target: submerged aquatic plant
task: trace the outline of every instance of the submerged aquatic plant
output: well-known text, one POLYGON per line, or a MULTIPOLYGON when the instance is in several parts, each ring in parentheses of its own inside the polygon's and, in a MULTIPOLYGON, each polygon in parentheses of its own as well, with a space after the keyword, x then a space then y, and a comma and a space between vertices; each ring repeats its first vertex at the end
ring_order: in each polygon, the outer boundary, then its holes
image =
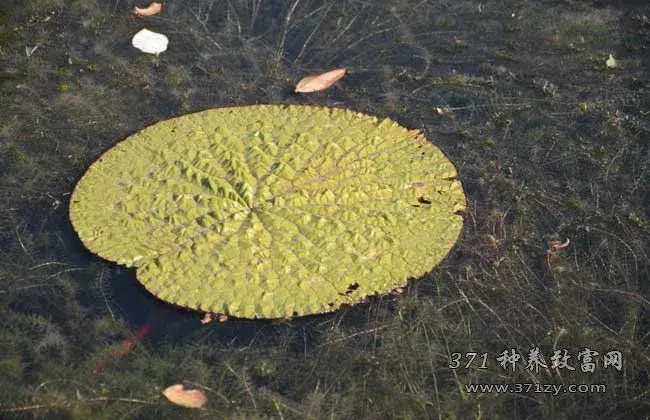
POLYGON ((78 183, 71 199, 70 216, 75 229, 86 246, 102 257, 137 269, 137 277, 151 293, 168 302, 203 311, 249 318, 281 318, 326 312, 364 300, 369 295, 385 293, 404 285, 409 276, 421 276, 443 259, 460 235, 465 198, 455 167, 439 149, 426 140, 419 131, 405 129, 389 119, 382 120, 351 111, 310 106, 258 105, 254 106, 213 109, 160 122, 134 134, 101 156, 78 183))

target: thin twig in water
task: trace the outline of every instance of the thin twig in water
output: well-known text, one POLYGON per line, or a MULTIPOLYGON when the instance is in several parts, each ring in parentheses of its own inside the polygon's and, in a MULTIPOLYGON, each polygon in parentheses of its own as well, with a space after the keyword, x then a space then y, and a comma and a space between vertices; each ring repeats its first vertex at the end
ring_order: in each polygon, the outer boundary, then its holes
POLYGON ((396 28, 394 27, 389 27, 391 28, 387 28, 375 31, 366 35, 351 43, 342 50, 346 51, 353 48, 364 41, 371 38, 375 36, 386 32, 392 31, 396 28))
POLYGON ((307 418, 311 418, 311 413, 317 400, 317 396, 319 391, 320 382, 320 378, 317 382, 315 389, 312 394, 312 396, 308 412, 307 413, 307 418))
POLYGON ((289 26, 289 23, 292 15, 300 1, 301 0, 296 0, 293 4, 289 10, 285 19, 285 25, 283 33, 280 44, 278 49, 277 60, 279 62, 282 60, 285 41, 289 26))
POLYGON ((246 378, 241 375, 238 374, 227 362, 224 362, 224 364, 231 373, 244 384, 244 386, 251 399, 253 406, 256 411, 258 410, 255 398, 246 379, 246 378))
POLYGON ((81 270, 81 268, 70 268, 72 269, 67 269, 56 273, 49 276, 45 277, 47 279, 51 278, 56 277, 61 274, 68 272, 81 270))
POLYGON ((344 337, 329 341, 318 346, 319 347, 321 347, 344 341, 355 337, 360 335, 377 332, 388 327, 388 325, 384 325, 378 327, 358 332, 344 337))
MULTIPOLYGON (((34 410, 54 408, 64 406, 70 406, 72 402, 64 401, 59 403, 45 404, 40 404, 25 406, 0 407, 0 412, 18 412, 34 410)), ((84 399, 79 401, 75 401, 76 404, 82 404, 100 402, 109 402, 113 401, 122 402, 126 402, 142 404, 153 404, 155 400, 148 401, 129 398, 115 397, 117 398, 105 397, 98 397, 96 398, 84 399)))
POLYGON ((275 406, 276 410, 277 410, 281 420, 284 420, 284 418, 279 406, 276 400, 277 399, 273 399, 273 402, 275 406))
POLYGON ((424 61, 426 65, 424 69, 421 74, 421 78, 428 72, 432 59, 433 59, 431 54, 429 51, 416 41, 416 37, 410 29, 408 25, 406 25, 397 12, 395 8, 391 8, 391 13, 399 23, 400 28, 407 42, 410 41, 414 47, 418 49, 421 53, 424 61))
MULTIPOLYGON (((206 33, 206 34, 210 34, 210 31, 207 26, 205 22, 207 21, 208 16, 206 13, 206 17, 205 21, 202 21, 199 16, 188 7, 186 6, 187 10, 192 14, 201 25, 206 33)), ((208 35, 206 35, 205 38, 215 45, 218 49, 222 49, 222 46, 208 35)), ((192 31, 189 32, 192 33, 192 31)), ((208 12, 209 14, 209 9, 208 12)))
POLYGON ((48 262, 36 265, 29 268, 28 270, 34 270, 34 269, 49 265, 56 265, 54 264, 61 265, 65 265, 69 266, 70 264, 54 261, 50 262, 48 262))
POLYGON ((358 15, 351 19, 347 26, 341 31, 337 33, 336 37, 330 41, 329 42, 330 45, 333 45, 353 24, 357 19, 358 17, 358 15))
POLYGON ((23 243, 18 232, 18 227, 19 229, 20 224, 15 227, 15 231, 20 245, 23 250, 25 253, 25 254, 29 255, 28 250, 27 252, 26 248, 23 243))
POLYGON ((251 20, 250 29, 252 32, 253 27, 259 11, 261 4, 262 0, 253 0, 252 2, 253 4, 252 9, 251 20))
POLYGON ((240 38, 242 33, 241 28, 241 23, 235 8, 232 4, 230 0, 228 0, 228 16, 230 21, 230 9, 234 15, 236 22, 240 38))
POLYGON ((39 283, 41 284, 36 284, 28 286, 20 287, 15 289, 9 290, 0 290, 0 293, 16 292, 18 291, 25 290, 38 287, 52 286, 56 286, 54 284, 50 283, 39 283))
POLYGON ((597 231, 615 238, 629 250, 634 259, 635 271, 635 273, 638 273, 639 269, 637 256, 631 246, 620 237, 614 234, 600 229, 593 226, 590 226, 591 229, 597 231))
POLYGON ((293 62, 294 64, 301 58, 305 51, 307 46, 312 38, 318 30, 321 25, 327 16, 329 12, 335 3, 336 2, 332 2, 329 7, 325 10, 321 19, 307 38, 304 43, 299 53, 293 62))
POLYGON ((98 287, 103 298, 109 313, 110 313, 112 319, 115 320, 115 316, 110 306, 107 298, 103 290, 103 285, 102 287, 104 272, 105 274, 105 270, 106 269, 102 268, 98 280, 98 287))
POLYGON ((201 384, 187 380, 183 380, 183 382, 199 388, 201 388, 211 392, 215 394, 225 401, 225 402, 230 405, 233 403, 226 396, 219 392, 211 388, 201 384))

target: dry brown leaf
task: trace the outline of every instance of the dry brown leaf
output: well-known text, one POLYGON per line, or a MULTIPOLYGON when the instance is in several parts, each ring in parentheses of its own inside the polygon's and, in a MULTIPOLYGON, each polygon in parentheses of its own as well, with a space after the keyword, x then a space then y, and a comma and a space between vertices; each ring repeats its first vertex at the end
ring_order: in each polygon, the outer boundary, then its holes
POLYGON ((294 91, 297 93, 307 93, 319 91, 329 88, 331 86, 343 77, 347 71, 345 68, 341 68, 333 70, 317 75, 307 76, 299 81, 294 91))
POLYGON ((152 2, 148 7, 144 8, 134 7, 133 12, 138 15, 143 16, 150 16, 158 14, 161 10, 162 8, 162 4, 157 2, 152 2))
POLYGON ((202 391, 194 389, 192 390, 185 389, 182 384, 176 384, 167 388, 163 391, 163 395, 171 402, 178 405, 190 408, 202 408, 207 402, 207 396, 202 391))
POLYGON ((213 315, 214 314, 207 312, 209 313, 205 313, 203 317, 200 321, 202 324, 206 324, 211 322, 214 320, 213 315))

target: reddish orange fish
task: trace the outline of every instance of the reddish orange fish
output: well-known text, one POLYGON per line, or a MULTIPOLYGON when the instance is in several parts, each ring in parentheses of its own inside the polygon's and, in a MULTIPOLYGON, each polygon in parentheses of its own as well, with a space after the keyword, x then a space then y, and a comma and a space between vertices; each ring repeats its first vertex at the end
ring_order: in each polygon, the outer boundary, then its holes
MULTIPOLYGON (((122 358, 130 353, 131 351, 136 345, 139 342, 148 334, 150 330, 150 326, 148 322, 144 322, 134 333, 134 337, 124 340, 114 349, 110 352, 117 358, 122 358)), ((100 361, 95 367, 94 372, 97 373, 101 372, 105 367, 105 363, 100 361)))

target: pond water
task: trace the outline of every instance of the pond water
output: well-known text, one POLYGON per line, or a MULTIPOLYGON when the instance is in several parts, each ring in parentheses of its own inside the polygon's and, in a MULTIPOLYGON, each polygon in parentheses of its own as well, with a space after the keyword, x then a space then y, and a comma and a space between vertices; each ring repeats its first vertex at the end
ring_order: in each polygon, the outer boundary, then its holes
POLYGON ((351 1, 173 0, 164 2, 160 15, 137 17, 131 9, 146 2, 119 0, 4 0, 0 12, 0 417, 61 419, 238 418, 383 418, 488 419, 643 418, 650 413, 650 321, 649 106, 650 8, 642 2, 562 1, 351 1), (153 297, 138 283, 134 271, 91 254, 73 231, 68 214, 70 193, 91 163, 118 142, 154 122, 210 108, 261 103, 312 104, 344 108, 393 119, 405 127, 421 130, 457 166, 468 200, 461 237, 447 258, 424 277, 409 280, 402 293, 374 297, 361 304, 326 314, 283 320, 235 320, 201 324, 202 314, 169 305, 153 297), (304 95, 292 92, 301 77, 345 66, 349 73, 328 90, 304 95), (205 393, 209 402, 199 410, 170 404, 161 391, 177 382, 205 393), (156 56, 134 49, 130 39, 144 27, 169 37, 168 49, 156 56), (482 384, 506 384, 510 391, 470 388, 482 384), (535 348, 542 356, 546 367, 533 365, 535 348))

